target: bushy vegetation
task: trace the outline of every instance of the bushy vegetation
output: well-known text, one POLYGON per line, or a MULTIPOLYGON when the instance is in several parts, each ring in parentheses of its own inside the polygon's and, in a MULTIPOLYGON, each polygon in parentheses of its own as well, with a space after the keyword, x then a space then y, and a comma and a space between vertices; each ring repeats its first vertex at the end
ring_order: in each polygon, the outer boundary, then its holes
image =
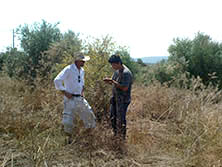
POLYGON ((0 73, 0 119, 0 166, 4 167, 13 166, 36 166, 126 166, 158 166, 204 167, 221 166, 222 150, 221 134, 222 106, 220 84, 220 73, 211 67, 209 73, 214 75, 198 75, 201 65, 196 68, 193 63, 199 63, 197 58, 201 58, 201 63, 207 65, 210 61, 204 59, 210 55, 217 57, 215 67, 219 67, 220 59, 220 44, 216 44, 202 34, 198 34, 194 41, 177 39, 175 44, 169 47, 171 56, 169 61, 164 61, 154 65, 147 65, 140 61, 134 62, 131 58, 127 48, 119 46, 108 36, 101 39, 93 39, 89 42, 83 42, 76 33, 69 31, 62 35, 56 27, 43 21, 42 25, 38 24, 31 32, 28 25, 24 27, 25 32, 29 32, 30 38, 20 39, 28 40, 23 51, 10 48, 4 53, 0 53, 0 62, 1 66, 0 73), (92 107, 97 117, 97 126, 91 136, 86 133, 81 121, 77 120, 76 134, 74 134, 74 142, 70 145, 64 145, 65 136, 61 130, 61 122, 63 107, 63 97, 54 88, 53 79, 62 68, 73 61, 72 54, 81 50, 91 58, 85 65, 85 81, 86 87, 85 94, 86 98, 92 107), (111 86, 104 84, 102 78, 111 76, 113 72, 108 61, 109 55, 116 53, 122 57, 123 61, 132 71, 135 77, 132 92, 132 102, 127 113, 128 129, 126 143, 113 139, 109 118, 109 99, 111 95, 111 86), (59 38, 43 38, 51 33, 43 33, 42 28, 48 32, 58 32, 59 38), (37 46, 38 49, 32 52, 30 48, 35 48, 39 41, 45 41, 44 45, 37 46), (31 72, 28 68, 35 64, 31 72), (195 58, 196 53, 200 52, 199 57, 195 58), (204 45, 197 44, 205 41, 204 45), (214 49, 210 49, 212 45, 214 49))
POLYGON ((215 85, 216 86, 220 86, 221 88, 222 78, 222 74, 220 69, 222 62, 222 44, 219 43, 212 40, 209 36, 199 32, 193 40, 185 39, 180 39, 178 38, 174 40, 174 44, 169 47, 169 51, 170 55, 169 60, 175 62, 177 62, 181 66, 183 71, 190 73, 190 77, 196 77, 194 78, 200 77, 205 85, 207 85, 211 83, 215 85), (214 78, 211 78, 213 74, 214 78))
MULTIPOLYGON (((163 84, 172 85, 174 81, 181 77, 181 75, 186 74, 186 78, 189 79, 196 78, 200 77, 202 81, 205 85, 213 85, 217 87, 221 88, 222 77, 220 67, 222 63, 222 44, 212 40, 209 36, 202 33, 198 33, 193 40, 187 39, 183 39, 177 38, 173 40, 174 44, 170 45, 168 50, 170 55, 167 61, 163 60, 159 63, 151 65, 147 65, 143 66, 141 61, 137 63, 141 65, 141 70, 139 70, 139 74, 137 79, 143 82, 142 83, 146 85, 156 80, 163 84)), ((189 81, 184 85, 179 86, 185 86, 191 81, 189 81)))

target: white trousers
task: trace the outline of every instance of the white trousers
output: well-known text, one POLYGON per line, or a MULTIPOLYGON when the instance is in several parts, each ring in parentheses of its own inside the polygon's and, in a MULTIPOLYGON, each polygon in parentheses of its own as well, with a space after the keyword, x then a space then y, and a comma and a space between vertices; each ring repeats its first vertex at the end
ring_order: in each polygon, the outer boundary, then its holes
POLYGON ((92 110, 92 109, 86 100, 82 97, 74 97, 70 99, 64 97, 64 109, 62 123, 64 126, 64 131, 67 133, 72 134, 73 129, 74 125, 75 116, 78 115, 81 120, 83 121, 85 128, 95 128, 96 124, 96 118, 92 110))

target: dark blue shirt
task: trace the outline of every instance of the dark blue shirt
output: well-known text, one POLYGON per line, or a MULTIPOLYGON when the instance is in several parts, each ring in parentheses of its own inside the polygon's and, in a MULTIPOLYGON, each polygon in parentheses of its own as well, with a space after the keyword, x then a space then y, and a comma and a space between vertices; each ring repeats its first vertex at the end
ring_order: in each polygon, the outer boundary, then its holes
POLYGON ((112 90, 113 96, 116 100, 117 99, 118 102, 123 103, 130 103, 131 99, 131 90, 133 79, 133 77, 131 71, 124 65, 122 66, 125 67, 121 70, 116 70, 113 75, 112 78, 114 80, 118 82, 121 86, 128 87, 128 90, 126 91, 122 91, 121 89, 117 88, 114 85, 112 90))

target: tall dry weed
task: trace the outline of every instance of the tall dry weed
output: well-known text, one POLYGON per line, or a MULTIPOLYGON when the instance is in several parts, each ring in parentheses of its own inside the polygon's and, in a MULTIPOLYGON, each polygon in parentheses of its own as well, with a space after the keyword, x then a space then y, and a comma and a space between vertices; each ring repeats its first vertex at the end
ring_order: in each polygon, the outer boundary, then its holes
MULTIPOLYGON (((9 155, 19 155, 13 158, 13 162, 14 166, 18 166, 25 163, 26 164, 21 166, 42 166, 46 165, 50 166, 54 165, 58 165, 61 157, 73 164, 91 165, 96 166, 101 163, 97 157, 98 156, 104 157, 103 163, 107 163, 109 161, 109 157, 113 157, 118 156, 120 151, 125 149, 118 147, 119 144, 113 143, 112 132, 109 124, 106 119, 101 120, 91 137, 86 133, 81 123, 77 119, 77 129, 80 129, 74 133, 74 143, 68 147, 64 146, 65 136, 61 130, 61 121, 63 109, 63 97, 56 91, 52 82, 44 82, 36 80, 34 87, 27 86, 25 83, 2 76, 1 79, 1 84, 2 84, 0 97, 1 101, 0 124, 0 133, 1 143, 14 143, 13 147, 10 146, 5 148, 0 144, 0 149, 3 150, 0 155, 0 162, 1 166, 7 166, 12 164, 12 158, 6 157, 9 155), (15 153, 11 154, 10 149, 15 153)), ((66 165, 68 162, 64 162, 66 165)))
MULTIPOLYGON (((65 137, 61 131, 61 127, 60 123, 63 109, 63 98, 55 89, 52 81, 44 82, 41 80, 36 80, 35 87, 31 88, 24 83, 11 79, 6 76, 1 76, 0 99, 0 163, 1 166, 85 166, 171 166, 220 166, 222 148, 221 135, 222 107, 221 100, 221 92, 213 87, 204 87, 199 79, 194 79, 190 85, 189 89, 175 88, 162 85, 158 83, 148 85, 148 86, 133 85, 132 96, 132 102, 129 107, 127 115, 128 126, 126 143, 113 139, 110 123, 108 117, 100 120, 91 135, 87 134, 80 120, 77 120, 77 130, 73 133, 74 141, 70 146, 64 145, 65 137)), ((108 88, 103 87, 101 83, 97 85, 95 93, 88 97, 92 106, 102 111, 108 110, 108 106, 102 106, 98 97, 103 95, 103 90, 108 88), (96 104, 92 102, 96 97, 96 104)), ((105 95, 105 99, 108 99, 108 95, 105 95)), ((92 87, 89 91, 93 91, 92 87)))
MULTIPOLYGON (((146 86, 148 87, 136 86, 133 92, 133 98, 128 117, 135 124, 129 129, 137 129, 132 131, 128 134, 133 138, 137 137, 137 144, 145 139, 152 145, 149 148, 145 147, 145 143, 139 150, 147 149, 145 156, 140 157, 141 161, 149 162, 156 158, 153 154, 159 154, 158 158, 161 162, 163 157, 168 161, 164 163, 174 166, 211 166, 220 164, 221 155, 220 153, 222 144, 220 140, 221 136, 221 116, 222 118, 221 109, 222 106, 221 101, 221 91, 210 85, 206 87, 199 78, 193 78, 190 82, 189 87, 181 88, 181 80, 177 82, 180 86, 170 87, 157 83, 146 86), (139 139, 141 135, 143 133, 143 139, 139 139)), ((188 82, 184 80, 183 82, 188 82)))

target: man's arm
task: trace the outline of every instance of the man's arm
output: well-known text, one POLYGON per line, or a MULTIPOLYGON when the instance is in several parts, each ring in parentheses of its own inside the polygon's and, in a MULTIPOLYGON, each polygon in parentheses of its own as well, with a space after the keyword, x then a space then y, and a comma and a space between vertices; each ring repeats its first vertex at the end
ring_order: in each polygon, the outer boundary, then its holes
POLYGON ((121 84, 114 80, 113 79, 113 84, 118 88, 123 91, 128 91, 129 87, 132 82, 132 75, 128 72, 124 72, 122 75, 121 80, 121 84))
POLYGON ((127 91, 128 90, 128 86, 124 86, 117 82, 118 81, 112 80, 112 83, 116 86, 114 87, 118 88, 123 91, 127 91))
POLYGON ((54 84, 56 89, 59 90, 64 91, 62 90, 66 90, 64 86, 63 85, 64 80, 67 78, 69 69, 67 67, 65 68, 58 74, 54 80, 54 84))
POLYGON ((105 78, 104 80, 105 82, 110 84, 114 84, 115 86, 116 87, 122 90, 123 91, 127 91, 128 90, 128 86, 124 86, 119 83, 116 81, 110 78, 105 78))
POLYGON ((71 97, 72 99, 72 94, 69 93, 64 90, 59 91, 65 96, 70 99, 71 97))
POLYGON ((72 98, 72 95, 70 93, 66 92, 66 90, 64 86, 63 87, 63 82, 68 75, 68 73, 69 69, 67 67, 65 68, 58 74, 54 80, 55 88, 61 92, 62 94, 63 95, 67 97, 68 98, 72 98))
POLYGON ((84 97, 84 86, 83 86, 81 94, 82 97, 84 97))

